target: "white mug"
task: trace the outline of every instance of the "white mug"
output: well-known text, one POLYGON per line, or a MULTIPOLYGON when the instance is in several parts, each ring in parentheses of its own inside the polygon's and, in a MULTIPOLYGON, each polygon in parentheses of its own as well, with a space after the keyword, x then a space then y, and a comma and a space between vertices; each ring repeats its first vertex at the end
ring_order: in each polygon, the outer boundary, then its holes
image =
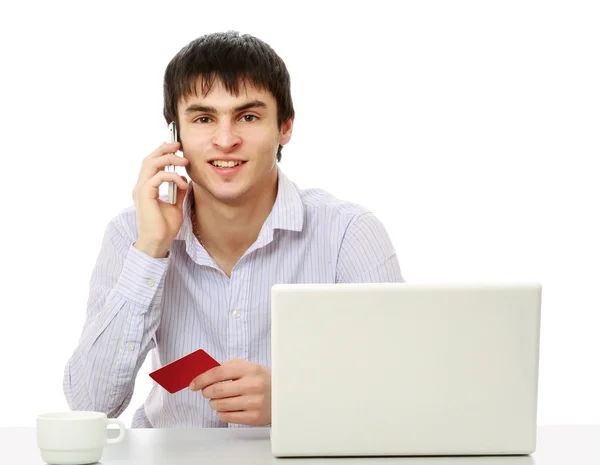
POLYGON ((101 458, 103 450, 105 444, 113 444, 123 441, 125 434, 125 424, 120 420, 107 418, 106 414, 100 412, 86 411, 71 411, 65 412, 42 414, 37 417, 37 444, 41 452, 42 459, 51 465, 78 465, 98 462, 101 458), (107 439, 107 428, 108 424, 117 424, 120 430, 118 438, 107 439))

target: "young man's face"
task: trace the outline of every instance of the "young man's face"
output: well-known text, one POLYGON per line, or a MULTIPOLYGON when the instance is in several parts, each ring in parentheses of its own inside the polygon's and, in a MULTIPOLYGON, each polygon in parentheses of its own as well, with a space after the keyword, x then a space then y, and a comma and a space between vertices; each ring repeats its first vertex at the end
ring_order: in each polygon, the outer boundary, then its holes
POLYGON ((267 91, 259 90, 252 85, 241 86, 237 97, 229 93, 220 82, 215 81, 209 94, 204 97, 200 91, 179 102, 178 108, 179 126, 179 133, 185 158, 189 159, 187 172, 193 182, 217 200, 234 204, 271 192, 269 187, 274 186, 276 178, 276 155, 279 144, 284 145, 291 139, 293 120, 284 123, 279 130, 277 124, 277 106, 274 97, 267 91))

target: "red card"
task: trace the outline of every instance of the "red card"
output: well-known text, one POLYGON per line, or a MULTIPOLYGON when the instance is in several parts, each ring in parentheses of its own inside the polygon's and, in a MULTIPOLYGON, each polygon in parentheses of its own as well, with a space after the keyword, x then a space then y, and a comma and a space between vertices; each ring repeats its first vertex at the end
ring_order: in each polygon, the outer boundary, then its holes
POLYGON ((177 392, 189 386, 194 378, 214 367, 221 365, 203 350, 200 349, 176 360, 149 374, 149 376, 165 389, 172 394, 177 392))

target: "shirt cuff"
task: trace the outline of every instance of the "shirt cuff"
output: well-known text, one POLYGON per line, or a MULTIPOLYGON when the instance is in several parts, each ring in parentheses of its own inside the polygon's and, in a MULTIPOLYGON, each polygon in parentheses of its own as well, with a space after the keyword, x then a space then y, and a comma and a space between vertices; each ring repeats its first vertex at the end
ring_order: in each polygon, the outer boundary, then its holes
POLYGON ((117 284, 116 291, 129 300, 137 303, 145 307, 149 307, 153 299, 162 295, 163 284, 163 279, 168 268, 169 258, 153 258, 131 245, 127 254, 122 271, 117 284))

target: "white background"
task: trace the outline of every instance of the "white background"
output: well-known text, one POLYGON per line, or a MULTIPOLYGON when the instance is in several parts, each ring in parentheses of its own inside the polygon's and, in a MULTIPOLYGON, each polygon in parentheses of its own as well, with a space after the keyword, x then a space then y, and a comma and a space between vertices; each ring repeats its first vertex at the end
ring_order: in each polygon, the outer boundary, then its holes
MULTIPOLYGON (((532 280, 544 284, 539 397, 539 424, 600 424, 599 216, 600 80, 600 10, 597 2, 460 1, 362 2, 354 6, 345 2, 169 2, 120 3, 14 2, 0 11, 2 55, 1 114, 4 198, 1 220, 0 426, 33 426, 37 413, 68 408, 62 391, 62 371, 78 340, 85 315, 89 279, 107 222, 129 204, 141 160, 168 137, 162 113, 162 81, 165 65, 180 48, 204 33, 232 29, 253 34, 271 44, 289 66, 297 118, 292 142, 284 149, 281 167, 300 187, 318 187, 371 208, 385 223, 396 247, 407 281, 532 280)), ((149 364, 143 365, 131 405, 121 417, 128 423, 150 389, 149 364)))

